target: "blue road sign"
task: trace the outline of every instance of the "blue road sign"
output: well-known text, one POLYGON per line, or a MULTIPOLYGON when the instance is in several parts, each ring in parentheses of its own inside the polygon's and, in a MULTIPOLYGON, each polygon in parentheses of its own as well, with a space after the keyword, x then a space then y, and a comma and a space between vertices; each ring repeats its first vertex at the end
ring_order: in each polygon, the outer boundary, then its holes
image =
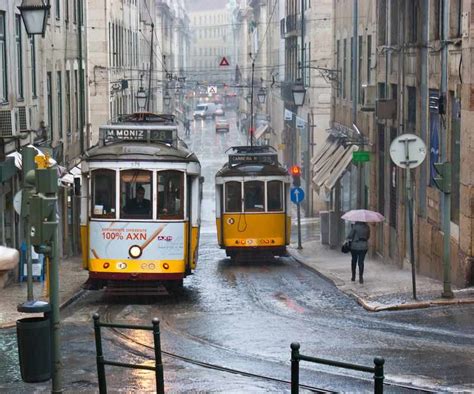
POLYGON ((291 200, 293 203, 298 204, 302 201, 304 200, 305 194, 303 189, 299 187, 292 187, 290 191, 290 196, 291 200))

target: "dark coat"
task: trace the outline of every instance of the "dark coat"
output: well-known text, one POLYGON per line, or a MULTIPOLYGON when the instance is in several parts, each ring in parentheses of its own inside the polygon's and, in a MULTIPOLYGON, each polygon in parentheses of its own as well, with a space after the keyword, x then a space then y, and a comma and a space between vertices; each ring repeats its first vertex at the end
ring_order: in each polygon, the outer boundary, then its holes
POLYGON ((361 222, 356 222, 352 228, 347 238, 347 239, 352 241, 351 250, 359 251, 368 250, 368 240, 370 237, 370 228, 367 223, 361 222))

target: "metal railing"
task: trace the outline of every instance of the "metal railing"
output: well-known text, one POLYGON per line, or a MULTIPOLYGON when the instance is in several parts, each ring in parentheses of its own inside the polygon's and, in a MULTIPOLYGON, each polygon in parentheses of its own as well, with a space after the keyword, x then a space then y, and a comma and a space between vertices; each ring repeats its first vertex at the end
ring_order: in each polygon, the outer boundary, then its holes
POLYGON ((105 365, 107 365, 135 369, 150 370, 155 371, 156 383, 156 392, 159 394, 164 394, 164 384, 163 367, 161 355, 161 349, 160 336, 159 321, 156 317, 152 321, 152 326, 133 325, 109 323, 101 323, 99 314, 95 313, 93 316, 96 348, 96 355, 98 375, 99 385, 99 392, 102 394, 107 394, 107 388, 105 370, 105 365), (153 331, 155 359, 155 366, 139 365, 106 360, 103 355, 101 333, 101 327, 116 328, 140 330, 153 331))
POLYGON ((369 367, 356 364, 347 363, 308 356, 300 354, 299 350, 300 348, 300 343, 295 342, 290 345, 291 349, 291 393, 295 394, 299 392, 299 364, 300 360, 342 368, 365 372, 374 374, 374 394, 383 394, 384 368, 384 359, 379 357, 374 357, 374 367, 369 367))

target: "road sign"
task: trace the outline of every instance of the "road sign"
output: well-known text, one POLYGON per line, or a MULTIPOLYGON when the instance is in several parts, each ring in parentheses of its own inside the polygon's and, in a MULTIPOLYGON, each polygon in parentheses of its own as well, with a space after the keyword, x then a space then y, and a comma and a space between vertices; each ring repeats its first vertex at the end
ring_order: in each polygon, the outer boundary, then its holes
POLYGON ((207 92, 209 94, 216 94, 217 92, 217 87, 212 85, 210 85, 209 87, 208 85, 207 92))
POLYGON ((303 189, 299 187, 295 187, 290 189, 290 197, 292 202, 296 204, 298 204, 304 200, 305 194, 303 189))
POLYGON ((223 57, 220 62, 219 65, 220 66, 228 66, 230 65, 227 59, 225 58, 227 57, 223 57))
POLYGON ((17 214, 21 215, 22 197, 22 189, 15 194, 13 201, 14 210, 18 213, 17 214))
POLYGON ((359 162, 366 162, 370 161, 370 152, 366 151, 355 151, 353 152, 352 161, 356 163, 359 162))
POLYGON ((412 134, 404 134, 395 138, 390 147, 390 156, 393 162, 399 167, 412 169, 418 167, 424 160, 426 156, 426 146, 422 139, 416 135, 412 134))

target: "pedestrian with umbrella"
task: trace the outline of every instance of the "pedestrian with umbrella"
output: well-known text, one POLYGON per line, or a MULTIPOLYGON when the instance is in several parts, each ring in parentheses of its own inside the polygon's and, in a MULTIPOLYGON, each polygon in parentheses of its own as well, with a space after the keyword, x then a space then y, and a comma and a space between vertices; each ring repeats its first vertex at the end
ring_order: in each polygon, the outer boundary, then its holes
POLYGON ((368 241, 370 237, 370 228, 366 222, 379 222, 384 220, 384 216, 374 211, 364 210, 351 210, 342 216, 342 219, 349 221, 355 222, 345 242, 350 244, 350 249, 352 257, 351 265, 352 273, 351 281, 355 281, 356 275, 356 268, 359 267, 359 282, 363 285, 364 263, 365 257, 368 250, 368 241))

